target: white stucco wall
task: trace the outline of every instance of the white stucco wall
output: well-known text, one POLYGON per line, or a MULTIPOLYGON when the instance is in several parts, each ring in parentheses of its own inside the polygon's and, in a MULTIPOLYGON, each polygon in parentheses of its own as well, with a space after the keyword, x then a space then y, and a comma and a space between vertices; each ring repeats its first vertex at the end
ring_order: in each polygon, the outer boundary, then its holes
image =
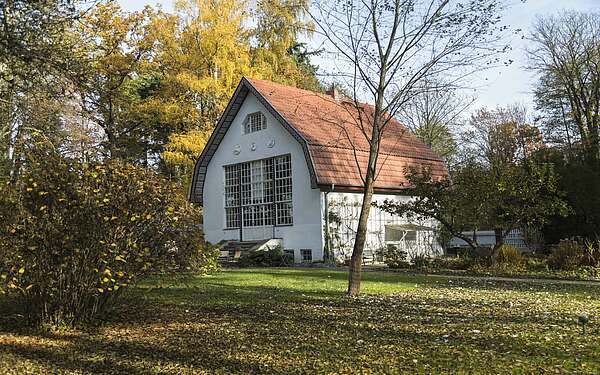
POLYGON ((243 229, 243 240, 283 238, 283 248, 295 250, 295 261, 300 262, 300 249, 311 249, 315 260, 322 259, 323 239, 322 234, 320 190, 311 188, 309 171, 301 146, 289 133, 262 105, 250 92, 245 100, 218 148, 208 165, 203 196, 204 233, 206 238, 212 244, 224 240, 239 240, 239 229, 225 229, 224 166, 287 154, 291 154, 292 172, 293 226, 272 226, 243 229), (260 110, 267 118, 267 129, 248 134, 243 134, 243 123, 247 115, 260 110))
MULTIPOLYGON (((372 206, 370 213, 367 232, 367 239, 364 252, 366 257, 370 257, 381 248, 386 246, 385 237, 385 225, 394 225, 411 224, 434 229, 433 231, 419 230, 418 234, 420 247, 409 250, 409 256, 422 255, 439 255, 443 253, 443 249, 437 240, 437 232, 438 224, 435 220, 414 218, 410 221, 405 217, 390 214, 372 206)), ((329 211, 334 213, 342 221, 338 223, 330 221, 331 232, 337 234, 332 241, 332 247, 338 259, 349 258, 351 254, 357 227, 362 201, 362 194, 333 192, 328 194, 329 211)), ((398 202, 406 202, 412 198, 408 196, 374 194, 373 203, 382 203, 386 200, 398 202)), ((322 209, 324 214, 324 203, 322 203, 322 209)))

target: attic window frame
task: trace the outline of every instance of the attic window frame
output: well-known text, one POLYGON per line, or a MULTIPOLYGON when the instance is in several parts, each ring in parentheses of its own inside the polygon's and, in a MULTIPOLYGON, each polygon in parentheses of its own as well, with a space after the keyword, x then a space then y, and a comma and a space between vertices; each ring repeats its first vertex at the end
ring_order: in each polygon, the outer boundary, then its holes
POLYGON ((265 115, 261 111, 257 111, 248 114, 243 124, 243 130, 244 134, 248 134, 267 129, 267 120, 265 115))

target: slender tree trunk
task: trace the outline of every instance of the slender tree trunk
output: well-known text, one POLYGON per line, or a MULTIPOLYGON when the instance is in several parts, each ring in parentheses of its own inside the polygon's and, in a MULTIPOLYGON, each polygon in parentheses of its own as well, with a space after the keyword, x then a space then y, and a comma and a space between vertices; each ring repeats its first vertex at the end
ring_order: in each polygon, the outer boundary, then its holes
POLYGON ((349 281, 347 294, 350 296, 354 296, 360 293, 362 266, 363 249, 366 242, 368 221, 373 195, 373 187, 374 183, 373 178, 369 176, 367 179, 364 190, 363 199, 359 221, 350 264, 349 281))
POLYGON ((22 135, 22 129, 21 125, 15 122, 14 126, 11 125, 9 132, 9 140, 7 154, 8 154, 9 170, 9 180, 11 184, 15 184, 17 182, 20 172, 22 164, 22 156, 20 148, 21 144, 20 140, 22 135))
POLYGON ((590 132, 589 157, 591 166, 597 171, 600 167, 599 158, 600 148, 600 144, 598 128, 598 124, 594 123, 591 123, 590 128, 590 132))
POLYGON ((379 128, 379 118, 377 108, 374 118, 370 151, 363 193, 363 197, 357 232, 354 243, 350 264, 349 281, 347 295, 354 296, 360 293, 363 251, 366 241, 368 226, 368 222, 373 196, 380 139, 381 135, 379 128))
POLYGON ((362 260, 364 248, 366 241, 368 226, 367 228, 372 201, 377 167, 377 163, 381 138, 382 113, 381 109, 383 106, 386 67, 386 63, 380 73, 380 81, 374 111, 370 143, 369 156, 364 183, 363 197, 359 221, 350 263, 349 282, 347 292, 348 296, 353 296, 358 295, 360 291, 362 268, 362 260))
POLYGON ((496 256, 500 248, 504 243, 504 236, 503 229, 500 227, 496 227, 494 230, 495 239, 495 243, 493 247, 490 255, 492 263, 494 263, 495 265, 496 260, 496 256))
POLYGON ((107 136, 108 142, 108 150, 111 158, 117 158, 117 152, 116 139, 114 132, 114 124, 113 107, 112 98, 108 98, 108 118, 106 122, 106 126, 104 130, 107 136))
POLYGON ((502 245, 504 241, 503 234, 503 229, 500 227, 496 227, 494 230, 495 240, 495 244, 496 246, 500 246, 502 245))

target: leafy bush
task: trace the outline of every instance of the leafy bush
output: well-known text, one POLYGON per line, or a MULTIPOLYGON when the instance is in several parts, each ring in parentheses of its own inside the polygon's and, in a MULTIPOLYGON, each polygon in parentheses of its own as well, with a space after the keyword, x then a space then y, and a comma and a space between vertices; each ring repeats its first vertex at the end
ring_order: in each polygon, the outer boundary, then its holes
POLYGON ((413 264, 414 268, 419 269, 426 269, 430 267, 431 263, 431 261, 428 256, 419 254, 420 255, 416 255, 413 259, 413 264))
POLYGON ((575 240, 561 240, 559 244, 556 246, 547 260, 549 267, 553 269, 571 271, 577 269, 581 264, 585 254, 585 250, 583 244, 575 240))
POLYGON ((584 254, 582 260, 581 265, 585 267, 585 266, 594 268, 596 267, 600 267, 600 240, 593 241, 587 240, 584 243, 584 254))
POLYGON ((596 241, 566 240, 562 240, 553 250, 547 261, 550 268, 560 270, 572 271, 582 267, 593 268, 600 267, 600 241, 596 241))
POLYGON ((467 270, 470 263, 468 257, 453 257, 444 256, 440 257, 433 258, 430 262, 430 268, 437 270, 467 270))
POLYGON ((21 305, 32 322, 69 325, 91 319, 111 307, 125 288, 146 274, 191 269, 209 270, 215 268, 217 253, 212 249, 202 247, 203 239, 197 224, 200 215, 172 185, 152 172, 119 162, 108 162, 104 164, 83 164, 49 153, 26 164, 16 184, 3 187, 0 193, 0 291, 21 305))
POLYGON ((284 264, 284 260, 285 255, 281 247, 277 246, 278 247, 269 248, 266 250, 258 250, 243 252, 239 260, 239 265, 242 267, 265 267, 280 266, 284 264))
POLYGON ((523 259, 521 255, 519 250, 515 247, 507 244, 503 244, 499 248, 495 257, 496 264, 502 267, 514 268, 519 266, 523 264, 523 259))
POLYGON ((547 273, 548 271, 547 257, 543 256, 528 254, 526 253, 522 255, 523 259, 523 265, 525 270, 532 272, 543 273, 547 273))
POLYGON ((391 269, 405 269, 410 267, 408 260, 407 261, 408 256, 407 252, 398 249, 397 246, 392 245, 388 245, 388 246, 378 250, 377 256, 383 258, 384 263, 391 269))

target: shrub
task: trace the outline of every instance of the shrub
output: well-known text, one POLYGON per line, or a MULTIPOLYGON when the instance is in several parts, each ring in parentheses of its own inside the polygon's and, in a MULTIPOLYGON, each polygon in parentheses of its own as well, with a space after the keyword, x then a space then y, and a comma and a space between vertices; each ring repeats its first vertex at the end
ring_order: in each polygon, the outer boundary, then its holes
POLYGON ((114 161, 103 164, 83 164, 52 154, 46 154, 27 164, 15 185, 3 187, 0 194, 0 291, 24 307, 26 315, 32 322, 69 325, 92 319, 112 306, 125 288, 149 273, 179 271, 193 268, 208 270, 215 268, 217 253, 212 249, 202 247, 203 239, 197 224, 200 215, 171 184, 151 171, 114 161))
POLYGON ((584 252, 583 257, 581 261, 581 265, 594 268, 596 267, 600 267, 600 240, 593 241, 589 240, 585 240, 583 245, 584 247, 584 252))
POLYGON ((585 250, 583 244, 575 240, 561 240, 559 244, 553 250, 547 261, 549 267, 553 269, 571 271, 576 269, 580 266, 585 255, 585 250))
POLYGON ((389 268, 394 269, 405 269, 411 267, 407 260, 408 256, 407 252, 400 250, 394 245, 389 245, 386 247, 378 250, 377 257, 382 257, 384 262, 389 268))
POLYGON ((467 270, 469 266, 469 259, 466 257, 452 257, 445 256, 441 257, 437 257, 432 259, 429 266, 433 269, 442 270, 467 270))
POLYGON ((506 244, 502 244, 498 250, 495 259, 497 265, 504 267, 513 268, 522 265, 523 259, 519 251, 516 247, 506 244))
POLYGON ((239 265, 242 267, 265 267, 280 266, 284 264, 285 258, 284 260, 285 255, 281 247, 279 246, 273 248, 269 248, 265 250, 258 250, 243 252, 239 260, 239 265))
POLYGON ((431 261, 428 256, 419 254, 419 255, 414 256, 413 260, 413 264, 414 268, 419 269, 426 269, 430 267, 431 263, 431 261))

